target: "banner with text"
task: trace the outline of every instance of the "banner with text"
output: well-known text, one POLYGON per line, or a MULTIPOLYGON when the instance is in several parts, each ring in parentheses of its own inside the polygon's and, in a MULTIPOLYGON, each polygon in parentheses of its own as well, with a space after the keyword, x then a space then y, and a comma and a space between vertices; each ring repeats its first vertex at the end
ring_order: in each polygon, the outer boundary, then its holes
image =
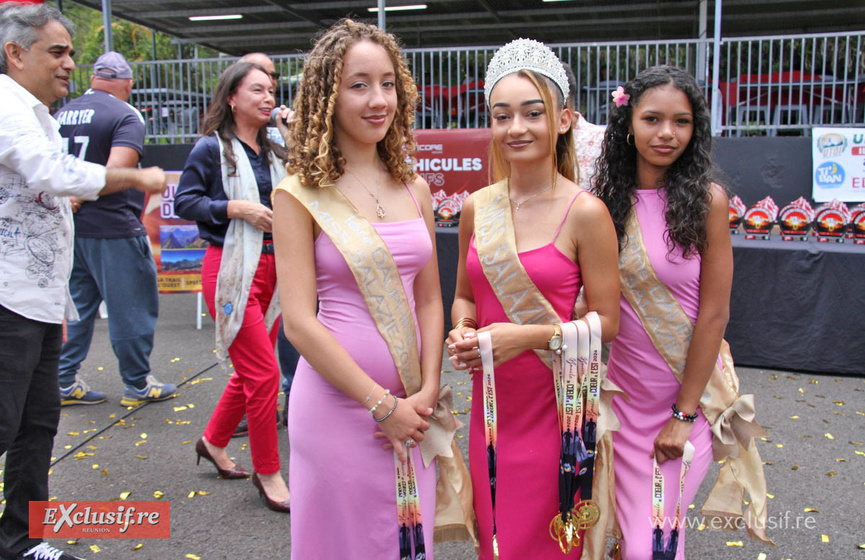
POLYGON ((488 153, 491 136, 490 128, 480 129, 454 129, 450 130, 424 129, 416 131, 418 147, 415 171, 427 181, 432 192, 443 190, 449 195, 464 191, 473 192, 489 184, 488 173, 488 153))
POLYGON ((181 172, 165 172, 168 177, 168 188, 158 196, 150 196, 146 199, 142 219, 151 242, 158 272, 158 284, 160 293, 180 293, 201 291, 201 266, 208 243, 199 237, 198 226, 194 223, 177 217, 174 211, 174 197, 181 172))
POLYGON ((812 132, 812 148, 813 178, 812 199, 817 202, 826 202, 837 199, 843 202, 865 202, 865 128, 835 128, 813 127, 812 132))

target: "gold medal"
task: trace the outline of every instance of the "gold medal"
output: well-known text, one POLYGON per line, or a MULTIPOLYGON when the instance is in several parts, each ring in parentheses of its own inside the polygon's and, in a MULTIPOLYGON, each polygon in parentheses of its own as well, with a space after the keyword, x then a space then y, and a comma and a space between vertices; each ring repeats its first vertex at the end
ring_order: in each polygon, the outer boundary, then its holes
POLYGON ((579 529, 584 530, 590 528, 596 524, 600 517, 600 510, 597 504, 591 500, 586 500, 578 503, 572 511, 573 516, 576 520, 579 529))

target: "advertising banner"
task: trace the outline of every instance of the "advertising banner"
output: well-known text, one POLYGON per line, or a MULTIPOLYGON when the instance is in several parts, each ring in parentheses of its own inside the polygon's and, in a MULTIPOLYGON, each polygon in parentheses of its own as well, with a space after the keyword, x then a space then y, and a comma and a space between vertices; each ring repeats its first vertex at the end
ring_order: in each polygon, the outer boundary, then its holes
POLYGON ((427 181, 433 193, 443 189, 448 196, 465 191, 471 193, 489 184, 488 175, 488 153, 491 136, 490 128, 480 129, 459 129, 445 130, 433 129, 416 131, 418 147, 415 171, 427 181))
POLYGON ((813 178, 812 199, 817 202, 826 202, 836 199, 843 202, 858 202, 865 201, 865 128, 836 128, 814 127, 812 131, 812 148, 813 178))
POLYGON ((157 267, 159 292, 165 293, 201 292, 201 266, 208 243, 199 237, 197 224, 181 219, 174 213, 174 197, 181 172, 166 172, 169 187, 158 196, 150 196, 146 198, 142 220, 148 233, 157 267))

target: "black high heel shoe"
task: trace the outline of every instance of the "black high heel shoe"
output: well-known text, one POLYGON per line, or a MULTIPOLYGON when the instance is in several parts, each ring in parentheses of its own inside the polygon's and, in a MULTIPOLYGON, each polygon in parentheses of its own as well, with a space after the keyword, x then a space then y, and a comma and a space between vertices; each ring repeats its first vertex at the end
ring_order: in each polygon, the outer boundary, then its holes
POLYGON ((271 499, 266 493, 257 473, 252 473, 251 480, 253 484, 258 490, 260 496, 264 497, 268 508, 274 511, 285 513, 290 513, 290 499, 281 502, 271 499))
POLYGON ((230 469, 223 469, 219 467, 207 448, 202 437, 197 442, 195 448, 197 456, 197 465, 199 465, 202 458, 212 463, 216 468, 220 477, 227 479, 233 479, 250 478, 250 473, 238 464, 236 464, 230 469))

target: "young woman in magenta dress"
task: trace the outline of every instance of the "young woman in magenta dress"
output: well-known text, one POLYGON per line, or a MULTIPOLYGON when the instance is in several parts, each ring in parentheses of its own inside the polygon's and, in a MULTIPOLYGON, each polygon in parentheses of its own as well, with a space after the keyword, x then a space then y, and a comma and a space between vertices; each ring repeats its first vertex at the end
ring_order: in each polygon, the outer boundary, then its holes
MULTIPOLYGON (((728 228, 728 198, 724 189, 710 180, 711 120, 700 87, 688 73, 672 67, 662 66, 645 69, 615 95, 598 170, 596 192, 610 210, 621 247, 620 266, 623 276, 620 329, 610 351, 607 376, 627 393, 631 400, 616 399, 613 404, 622 429, 614 434, 615 469, 618 522, 624 537, 621 543, 622 557, 629 560, 653 559, 653 490, 654 458, 660 468, 665 485, 662 517, 665 521, 663 547, 667 549, 676 513, 683 459, 688 441, 694 449, 681 498, 684 517, 712 461, 712 432, 699 404, 716 364, 728 318, 733 268, 732 248, 728 228), (633 298, 628 279, 649 277, 650 287, 665 288, 677 312, 641 309, 643 298, 633 298), (692 337, 680 330, 671 338, 679 344, 681 382, 669 364, 664 335, 677 318, 692 326, 692 337)), ((668 551, 669 558, 684 558, 684 528, 680 530, 677 549, 668 551)))
POLYGON ((423 464, 418 444, 424 440, 439 391, 443 324, 430 189, 414 172, 408 159, 416 150, 411 131, 417 90, 393 37, 375 26, 344 20, 321 35, 308 57, 295 102, 290 141, 290 175, 274 192, 274 236, 285 332, 302 355, 290 393, 289 414, 292 559, 397 559, 405 545, 431 559, 436 485, 436 463, 423 464), (397 474, 410 464, 414 472, 407 478, 417 485, 407 509, 398 509, 397 474))
POLYGON ((546 353, 561 332, 559 323, 571 321, 577 294, 584 285, 588 310, 599 314, 604 341, 612 340, 618 328, 618 281, 615 232, 606 208, 596 197, 577 186, 570 111, 565 106, 568 90, 567 78, 557 57, 543 43, 518 39, 499 50, 491 62, 486 75, 487 100, 491 110, 493 184, 472 194, 464 203, 460 221, 460 256, 452 315, 455 327, 448 335, 448 349, 456 369, 470 369, 474 375, 469 448, 475 511, 479 525, 480 558, 493 560, 496 547, 501 560, 580 558, 580 546, 567 557, 550 534, 550 523, 559 510, 559 463, 562 440, 559 426, 553 372, 534 350, 546 353), (482 332, 490 335, 494 362, 497 417, 495 506, 493 510, 484 422, 484 392, 478 336, 482 332), (515 241, 504 259, 523 270, 517 286, 508 274, 490 282, 485 238, 489 229, 506 231, 515 241), (549 315, 525 321, 512 319, 510 297, 527 289, 536 290, 549 308, 549 315))

